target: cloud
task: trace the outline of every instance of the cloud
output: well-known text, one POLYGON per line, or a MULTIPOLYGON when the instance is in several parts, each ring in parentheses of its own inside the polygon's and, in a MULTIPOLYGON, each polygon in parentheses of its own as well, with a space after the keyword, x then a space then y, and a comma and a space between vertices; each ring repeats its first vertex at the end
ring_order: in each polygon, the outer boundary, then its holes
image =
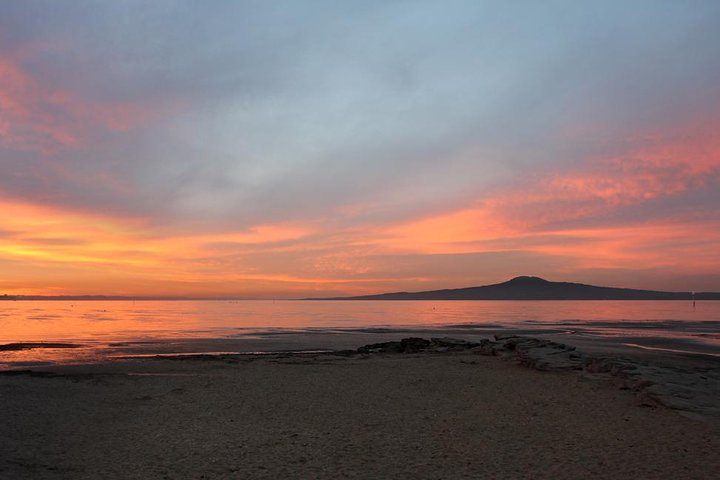
POLYGON ((50 154, 62 149, 75 149, 88 140, 88 132, 100 127, 110 130, 124 131, 141 124, 152 115, 150 111, 138 105, 115 103, 91 104, 66 91, 54 89, 51 85, 45 85, 37 78, 32 77, 17 61, 10 57, 0 57, 0 144, 13 149, 50 154))
POLYGON ((47 151, 60 147, 72 147, 78 142, 72 132, 59 122, 53 120, 47 111, 60 105, 65 100, 54 94, 40 92, 34 81, 30 78, 14 63, 6 59, 0 59, 0 142, 13 148, 47 151))
MULTIPOLYGON (((203 2, 129 2, 60 4, 29 1, 0 4, 0 197, 13 218, 0 233, 5 259, 85 271, 73 289, 101 284, 118 293, 133 288, 171 292, 352 292, 494 281, 523 265, 547 273, 616 272, 617 278, 644 264, 707 281, 718 262, 704 254, 716 237, 720 143, 718 137, 720 10, 716 2, 677 3, 605 2, 593 6, 559 3, 407 2, 239 2, 208 6, 203 2), (684 242, 682 231, 695 232, 684 242)), ((50 281, 36 281, 34 289, 53 288, 50 281)))
POLYGON ((624 140, 626 150, 610 157, 598 156, 587 158, 572 170, 550 173, 533 184, 520 180, 521 189, 516 187, 485 202, 487 208, 499 211, 510 223, 514 221, 530 229, 567 225, 573 222, 604 222, 606 217, 622 223, 624 211, 645 207, 645 219, 671 218, 687 212, 689 208, 696 209, 693 216, 704 213, 712 216, 716 212, 710 203, 703 202, 696 206, 696 192, 717 192, 720 184, 720 138, 716 132, 717 119, 711 118, 685 125, 678 125, 672 131, 656 132, 624 140))

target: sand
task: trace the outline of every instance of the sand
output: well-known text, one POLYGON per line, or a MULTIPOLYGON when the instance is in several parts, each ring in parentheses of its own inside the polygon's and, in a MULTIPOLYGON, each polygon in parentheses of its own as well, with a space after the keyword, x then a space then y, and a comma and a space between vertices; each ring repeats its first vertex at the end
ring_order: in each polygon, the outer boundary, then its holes
POLYGON ((638 406, 632 393, 614 388, 604 379, 579 372, 537 372, 497 358, 464 353, 439 354, 303 355, 230 356, 223 359, 144 360, 103 363, 99 365, 54 367, 55 375, 0 375, 0 479, 151 479, 406 478, 420 479, 471 478, 585 478, 640 479, 717 478, 720 471, 720 424, 716 418, 692 419, 667 409, 638 406))

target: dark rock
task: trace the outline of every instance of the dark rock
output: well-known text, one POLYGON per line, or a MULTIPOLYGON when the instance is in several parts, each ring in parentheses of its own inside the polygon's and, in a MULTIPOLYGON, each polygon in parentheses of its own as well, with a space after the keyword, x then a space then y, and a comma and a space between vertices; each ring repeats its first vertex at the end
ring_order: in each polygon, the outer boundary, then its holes
POLYGON ((442 346, 466 346, 471 345, 476 346, 477 344, 463 339, 459 339, 448 337, 433 337, 430 341, 431 343, 442 346))
POLYGON ((400 341, 395 341, 372 344, 360 347, 357 351, 360 353, 413 353, 422 351, 429 347, 431 343, 430 341, 422 338, 413 337, 403 339, 400 341))
POLYGON ((0 345, 0 351, 16 351, 34 349, 63 349, 78 348, 82 346, 78 344, 50 342, 26 342, 24 343, 9 343, 0 345))
POLYGON ((513 334, 502 334, 500 335, 494 335, 495 340, 498 341, 502 341, 514 338, 519 338, 517 335, 513 334))
POLYGON ((15 376, 27 376, 34 377, 49 378, 64 377, 64 375, 51 372, 40 371, 28 370, 8 370, 4 371, 0 371, 0 376, 6 376, 10 377, 15 376))
POLYGON ((431 338, 431 347, 432 351, 436 352, 459 351, 469 350, 480 345, 479 343, 466 341, 467 340, 458 339, 447 337, 443 337, 441 338, 431 338))
POLYGON ((416 352, 421 351, 427 348, 431 345, 431 342, 425 339, 416 337, 409 338, 401 339, 401 344, 404 352, 416 352))
POLYGON ((357 349, 358 353, 386 353, 390 352, 395 353, 401 353, 401 342, 383 342, 381 343, 371 344, 360 347, 357 349))
POLYGON ((487 339, 482 339, 478 345, 470 349, 471 352, 479 355, 498 356, 502 356, 510 353, 506 351, 504 343, 500 342, 494 342, 487 339))

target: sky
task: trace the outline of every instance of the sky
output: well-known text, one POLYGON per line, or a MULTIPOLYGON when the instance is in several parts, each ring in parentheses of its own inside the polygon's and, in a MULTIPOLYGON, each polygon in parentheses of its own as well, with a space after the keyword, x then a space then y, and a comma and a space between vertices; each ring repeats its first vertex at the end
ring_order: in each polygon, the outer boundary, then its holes
POLYGON ((345 1, 44 1, 0 2, 0 293, 62 295, 87 294, 289 298, 462 287, 501 282, 519 274, 602 285, 674 290, 720 291, 720 3, 716 1, 345 1))

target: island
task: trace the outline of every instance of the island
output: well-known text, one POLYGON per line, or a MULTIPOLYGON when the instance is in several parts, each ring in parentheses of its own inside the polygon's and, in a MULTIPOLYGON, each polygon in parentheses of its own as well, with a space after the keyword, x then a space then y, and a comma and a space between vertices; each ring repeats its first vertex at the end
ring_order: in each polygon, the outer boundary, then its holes
POLYGON ((322 298, 310 298, 306 300, 687 300, 720 300, 720 292, 672 292, 597 286, 568 282, 556 282, 533 276, 520 276, 502 283, 482 286, 414 292, 398 292, 358 296, 322 298))

